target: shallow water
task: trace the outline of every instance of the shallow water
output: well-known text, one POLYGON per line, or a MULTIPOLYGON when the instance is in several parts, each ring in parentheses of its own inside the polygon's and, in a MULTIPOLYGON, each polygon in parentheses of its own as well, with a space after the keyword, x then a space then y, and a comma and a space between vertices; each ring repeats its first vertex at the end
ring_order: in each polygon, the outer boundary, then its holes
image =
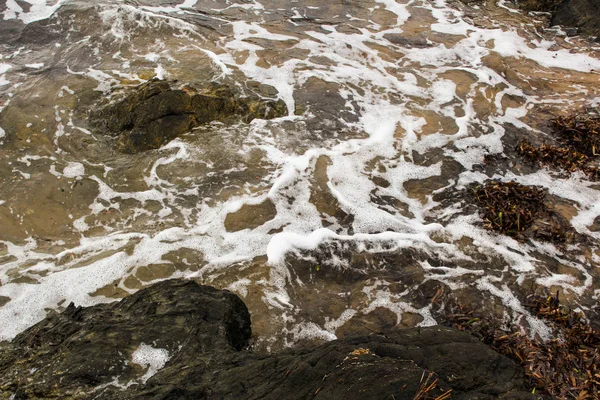
POLYGON ((600 293, 599 269, 598 185, 577 174, 569 178, 522 164, 513 148, 523 136, 539 140, 549 137, 549 118, 583 105, 600 103, 600 61, 598 49, 582 38, 567 38, 557 29, 543 29, 544 22, 516 12, 502 2, 468 7, 459 2, 386 0, 353 2, 279 1, 186 1, 181 3, 153 1, 29 1, 0 3, 0 73, 0 315, 0 339, 8 339, 70 301, 83 305, 112 301, 167 277, 184 277, 236 292, 244 299, 252 315, 256 348, 274 349, 304 340, 318 340, 394 327, 436 324, 433 312, 437 289, 450 292, 463 303, 515 321, 543 336, 548 330, 517 300, 533 286, 557 289, 567 303, 591 313, 600 293), (116 153, 112 139, 97 132, 87 122, 89 110, 156 75, 180 86, 202 87, 213 81, 229 84, 241 93, 284 99, 290 116, 268 121, 214 123, 196 129, 157 150, 134 155, 116 153), (459 193, 467 185, 493 178, 547 187, 555 207, 586 240, 563 249, 534 240, 524 243, 486 231, 476 213, 469 211, 459 193), (484 166, 484 155, 505 154, 507 162, 484 166))

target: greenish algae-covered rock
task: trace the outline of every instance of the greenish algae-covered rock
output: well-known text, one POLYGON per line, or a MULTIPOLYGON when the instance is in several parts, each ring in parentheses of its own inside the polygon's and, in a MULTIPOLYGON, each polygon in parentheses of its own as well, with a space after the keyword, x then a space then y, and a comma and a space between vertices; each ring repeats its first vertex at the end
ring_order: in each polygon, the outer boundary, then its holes
POLYGON ((271 119, 287 115, 287 108, 283 100, 238 97, 228 86, 213 83, 207 88, 198 92, 192 89, 184 90, 173 90, 166 81, 154 79, 137 87, 123 99, 91 112, 90 119, 93 125, 106 134, 117 137, 117 150, 126 153, 135 153, 157 148, 197 126, 214 121, 224 122, 234 117, 240 118, 248 123, 255 119, 271 119))

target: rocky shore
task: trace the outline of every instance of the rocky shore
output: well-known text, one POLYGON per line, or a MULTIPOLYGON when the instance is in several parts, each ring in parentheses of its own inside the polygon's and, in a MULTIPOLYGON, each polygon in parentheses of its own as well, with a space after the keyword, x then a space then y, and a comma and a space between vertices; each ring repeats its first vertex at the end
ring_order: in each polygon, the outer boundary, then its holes
POLYGON ((166 280, 142 290, 118 302, 83 308, 71 304, 64 312, 53 314, 0 347, 0 399, 230 399, 393 399, 435 398, 472 399, 522 399, 535 398, 525 389, 523 369, 465 332, 442 326, 406 329, 336 340, 314 348, 294 348, 275 354, 257 354, 252 351, 250 314, 241 299, 232 293, 184 280, 166 280))
POLYGON ((228 0, 198 3, 146 0, 131 2, 61 1, 42 10, 27 0, 0 5, 0 91, 0 322, 0 399, 534 399, 557 398, 600 399, 600 288, 600 209, 597 204, 600 175, 599 59, 600 5, 597 0, 476 0, 405 2, 336 2, 319 7, 295 2, 228 0))

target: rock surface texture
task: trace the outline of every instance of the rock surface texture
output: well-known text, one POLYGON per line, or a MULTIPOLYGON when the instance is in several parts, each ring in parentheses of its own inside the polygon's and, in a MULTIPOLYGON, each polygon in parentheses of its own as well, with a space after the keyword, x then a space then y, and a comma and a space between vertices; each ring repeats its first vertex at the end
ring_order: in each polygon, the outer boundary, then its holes
POLYGON ((166 81, 155 79, 138 86, 124 98, 91 112, 90 119, 93 124, 106 134, 117 137, 117 150, 126 153, 135 153, 157 148, 197 126, 214 121, 225 121, 233 117, 237 117, 248 123, 254 119, 270 119, 287 115, 287 107, 283 101, 258 98, 245 98, 237 97, 230 88, 224 85, 214 84, 199 92, 189 88, 174 91, 166 81))
POLYGON ((589 35, 600 37, 600 3, 596 0, 569 0, 561 3, 553 14, 552 24, 578 27, 580 32, 589 35))
POLYGON ((551 24, 578 28, 579 32, 588 35, 600 37, 600 2, 596 0, 523 0, 518 3, 525 10, 552 12, 551 24))
POLYGON ((416 328, 333 341, 312 349, 293 349, 274 355, 258 355, 246 349, 251 336, 250 317, 245 305, 236 295, 190 281, 170 280, 164 281, 115 303, 82 308, 71 305, 62 313, 51 315, 0 348, 0 399, 88 399, 404 399, 414 399, 424 373, 434 372, 440 386, 428 394, 434 396, 452 388, 452 399, 533 399, 523 388, 523 371, 516 364, 467 334, 447 327, 416 328))

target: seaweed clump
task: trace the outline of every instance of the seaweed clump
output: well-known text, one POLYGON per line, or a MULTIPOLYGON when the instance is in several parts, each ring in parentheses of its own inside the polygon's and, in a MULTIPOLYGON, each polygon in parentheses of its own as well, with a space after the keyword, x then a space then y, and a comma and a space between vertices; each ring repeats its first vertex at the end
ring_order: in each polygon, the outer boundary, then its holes
POLYGON ((491 181, 483 185, 476 187, 473 191, 477 204, 480 206, 486 227, 509 235, 514 235, 518 232, 524 231, 531 226, 534 220, 534 216, 540 212, 544 207, 543 201, 545 197, 546 193, 542 190, 535 187, 526 186, 513 182, 491 181))
POLYGON ((536 338, 531 338, 516 327, 508 329, 500 328, 498 324, 471 310, 466 312, 460 305, 454 306, 453 312, 446 317, 446 323, 459 329, 470 333, 499 352, 513 359, 523 366, 528 383, 533 393, 537 391, 548 394, 556 398, 571 398, 581 400, 600 399, 600 330, 594 329, 585 319, 583 313, 574 311, 560 304, 558 295, 545 295, 533 294, 528 296, 524 304, 534 315, 547 321, 547 325, 552 329, 554 339, 547 341, 536 338))
POLYGON ((600 155, 600 109, 586 108, 581 111, 573 113, 567 116, 561 116, 554 119, 553 124, 556 131, 567 144, 576 150, 590 157, 594 157, 600 155))
POLYGON ((517 145, 517 150, 525 159, 538 164, 570 172, 582 171, 592 180, 600 180, 600 170, 597 165, 593 165, 594 159, 600 155, 600 110, 588 108, 581 111, 575 112, 567 116, 560 116, 552 120, 553 129, 561 146, 555 146, 546 144, 536 147, 524 139, 517 145))
POLYGON ((548 208, 544 202, 546 191, 538 187, 522 185, 516 182, 504 182, 492 180, 472 188, 472 192, 475 202, 478 207, 486 228, 523 240, 530 236, 555 243, 565 243, 571 235, 568 222, 548 208))
POLYGON ((591 159, 585 154, 581 153, 569 148, 563 148, 544 144, 539 147, 534 147, 525 139, 520 142, 517 150, 527 159, 531 161, 542 165, 551 167, 573 173, 579 170, 585 173, 591 180, 598 180, 600 177, 600 170, 597 166, 590 165, 591 159))

